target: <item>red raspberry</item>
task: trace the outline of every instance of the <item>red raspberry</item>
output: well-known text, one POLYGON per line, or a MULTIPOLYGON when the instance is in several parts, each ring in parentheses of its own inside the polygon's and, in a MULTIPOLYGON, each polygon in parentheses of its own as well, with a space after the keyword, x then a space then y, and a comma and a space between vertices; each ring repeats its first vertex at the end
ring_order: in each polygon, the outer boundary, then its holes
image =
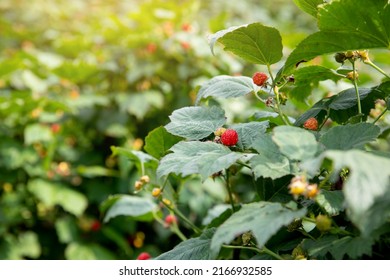
POLYGON ((91 226, 91 230, 96 232, 100 230, 101 226, 101 223, 99 221, 95 220, 92 224, 91 226))
POLYGON ((55 134, 59 132, 61 128, 60 124, 56 123, 55 123, 51 125, 51 131, 55 134))
POLYGON ((316 118, 312 117, 308 119, 307 119, 304 124, 303 126, 305 129, 312 130, 314 131, 318 129, 318 122, 316 118))
POLYGON ((263 72, 256 72, 252 77, 253 82, 258 86, 263 86, 267 80, 268 78, 267 74, 263 72))
POLYGON ((142 252, 137 258, 137 260, 147 260, 151 258, 151 255, 150 254, 146 252, 142 252))
POLYGON ((174 223, 177 223, 177 219, 175 215, 168 215, 167 217, 166 215, 165 222, 167 226, 168 226, 174 223))
POLYGON ((221 136, 221 143, 226 146, 233 146, 237 144, 238 140, 238 133, 233 129, 227 129, 221 136))

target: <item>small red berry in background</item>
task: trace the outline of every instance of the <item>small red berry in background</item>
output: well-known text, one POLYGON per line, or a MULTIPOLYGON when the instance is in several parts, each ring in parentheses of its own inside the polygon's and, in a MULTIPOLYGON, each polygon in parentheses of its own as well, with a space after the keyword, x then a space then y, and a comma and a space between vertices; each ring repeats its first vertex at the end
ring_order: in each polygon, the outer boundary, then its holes
POLYGON ((147 260, 151 258, 151 255, 150 254, 146 252, 142 252, 137 258, 137 260, 147 260))
POLYGON ((182 30, 186 32, 190 32, 192 29, 192 28, 191 24, 187 23, 184 23, 182 26, 182 30))
POLYGON ((99 231, 101 227, 101 223, 97 220, 96 220, 92 223, 91 228, 91 230, 95 232, 99 231))
POLYGON ((51 125, 51 131, 56 134, 57 133, 59 132, 61 128, 60 124, 55 123, 51 125))
POLYGON ((266 82, 268 78, 267 74, 263 72, 256 72, 252 77, 253 82, 258 86, 262 86, 265 85, 266 82))
POLYGON ((147 52, 151 53, 151 54, 156 52, 157 48, 157 45, 154 43, 149 43, 146 48, 147 52))
POLYGON ((221 143, 226 146, 233 146, 237 144, 238 140, 238 133, 233 129, 227 129, 221 136, 221 143))
POLYGON ((183 49, 187 50, 190 49, 191 45, 187 42, 184 41, 180 43, 183 49))
POLYGON ((312 130, 314 131, 318 129, 318 122, 316 118, 312 117, 305 121, 305 122, 303 126, 305 129, 312 130))
POLYGON ((177 223, 177 219, 175 215, 169 214, 171 215, 166 216, 165 221, 166 225, 169 226, 174 223, 177 223))

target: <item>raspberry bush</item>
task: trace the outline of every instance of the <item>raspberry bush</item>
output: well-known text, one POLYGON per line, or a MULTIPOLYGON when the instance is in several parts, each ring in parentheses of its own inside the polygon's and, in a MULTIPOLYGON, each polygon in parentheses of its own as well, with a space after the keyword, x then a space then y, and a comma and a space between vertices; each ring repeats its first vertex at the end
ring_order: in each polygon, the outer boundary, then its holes
POLYGON ((171 230, 183 240, 169 251, 154 257, 160 259, 331 259, 389 258, 390 214, 390 194, 389 119, 386 113, 390 105, 390 78, 388 73, 376 64, 370 53, 380 49, 388 56, 390 41, 390 7, 387 0, 295 1, 296 5, 316 19, 319 30, 304 39, 285 58, 281 35, 277 29, 258 22, 226 29, 209 36, 212 53, 219 44, 245 62, 254 64, 262 74, 243 76, 217 76, 202 84, 198 91, 194 106, 184 107, 173 111, 167 124, 152 130, 146 138, 145 152, 137 152, 113 146, 114 154, 126 155, 140 166, 140 176, 147 174, 151 179, 150 186, 136 196, 128 195, 115 196, 106 201, 105 221, 120 214, 149 221, 160 221, 164 212, 174 214, 180 223, 171 230), (257 107, 252 117, 230 118, 228 103, 238 99, 247 99, 257 107), (197 211, 200 201, 192 202, 181 199, 190 191, 203 191, 211 198, 218 191, 222 193, 222 200, 209 200, 207 212, 197 211), (161 194, 156 198, 150 196, 154 185, 161 189, 161 194), (367 87, 360 86, 367 72, 372 76, 367 87), (344 85, 338 92, 332 92, 331 85, 344 85), (223 138, 230 131, 228 141, 223 138))

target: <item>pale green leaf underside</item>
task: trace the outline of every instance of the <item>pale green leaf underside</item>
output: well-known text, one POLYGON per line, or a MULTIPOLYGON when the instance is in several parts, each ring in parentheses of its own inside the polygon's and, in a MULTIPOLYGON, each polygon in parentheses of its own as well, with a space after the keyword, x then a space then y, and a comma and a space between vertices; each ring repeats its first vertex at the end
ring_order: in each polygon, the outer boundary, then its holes
POLYGON ((244 155, 240 153, 233 152, 228 148, 220 144, 212 142, 206 142, 194 141, 184 142, 185 141, 175 144, 170 150, 174 152, 163 157, 157 170, 158 177, 161 177, 173 173, 184 176, 195 174, 200 174, 204 180, 213 174, 231 166, 244 155))
POLYGON ((313 134, 301 128, 289 126, 279 126, 274 129, 272 138, 274 142, 279 146, 280 152, 288 158, 292 160, 296 160, 300 161, 314 157, 318 150, 318 144, 313 134))
POLYGON ((104 218, 104 222, 108 222, 112 218, 122 215, 132 217, 135 219, 140 219, 143 221, 148 221, 153 220, 153 212, 157 210, 157 206, 154 202, 147 198, 140 197, 127 195, 121 195, 115 202, 107 211, 104 218))
POLYGON ((325 151, 319 158, 308 162, 304 165, 306 169, 310 174, 319 169, 325 158, 332 160, 333 164, 333 175, 338 176, 339 172, 344 168, 349 168, 349 173, 348 177, 344 184, 343 191, 345 198, 347 213, 351 220, 360 230, 364 237, 369 236, 371 232, 383 224, 390 216, 390 159, 359 150, 338 151, 334 150, 325 151))
POLYGON ((324 1, 322 0, 294 0, 294 3, 303 11, 307 13, 316 18, 317 16, 318 9, 317 6, 324 3, 324 1))
POLYGON ((170 117, 171 122, 165 126, 166 130, 170 133, 174 135, 179 136, 191 140, 199 140, 204 138, 208 136, 224 124, 226 120, 225 118, 224 111, 220 108, 215 106, 211 107, 205 107, 196 106, 192 107, 185 107, 174 111, 170 117))
POLYGON ((213 78, 203 85, 202 86, 197 95, 195 104, 198 104, 201 99, 209 97, 218 98, 234 98, 238 97, 243 96, 252 92, 255 90, 254 85, 251 78, 243 76, 235 76, 221 75, 213 78))

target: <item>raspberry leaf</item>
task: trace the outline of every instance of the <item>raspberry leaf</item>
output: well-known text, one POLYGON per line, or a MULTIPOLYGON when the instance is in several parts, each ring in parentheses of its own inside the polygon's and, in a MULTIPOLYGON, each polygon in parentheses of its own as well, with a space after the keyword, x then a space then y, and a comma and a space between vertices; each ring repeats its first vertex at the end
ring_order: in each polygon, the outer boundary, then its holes
POLYGON ((347 213, 352 222, 359 228, 364 238, 371 235, 373 231, 385 223, 390 216, 390 210, 388 206, 390 203, 390 158, 385 157, 372 154, 358 150, 338 151, 334 150, 330 150, 325 152, 318 158, 304 162, 302 166, 309 174, 313 174, 324 164, 328 163, 330 159, 333 163, 333 171, 331 174, 333 178, 337 178, 343 168, 347 168, 351 171, 347 179, 344 183, 343 190, 347 207, 347 213))
POLYGON ((321 136, 320 141, 328 149, 342 150, 357 149, 361 149, 365 144, 375 140, 379 136, 380 132, 380 128, 377 126, 370 123, 359 123, 357 124, 349 124, 344 126, 340 126, 332 127, 331 129, 321 136))
POLYGON ((182 242, 175 247, 171 250, 160 255, 155 260, 210 260, 210 248, 209 250, 211 239, 215 231, 215 227, 204 231, 201 236, 193 238, 187 240, 182 242))
POLYGON ((160 126, 149 133, 145 139, 145 146, 144 148, 147 153, 158 159, 165 155, 168 150, 175 144, 181 140, 183 138, 170 134, 164 127, 160 126))
POLYGON ((153 201, 148 198, 126 195, 116 195, 118 196, 113 196, 104 202, 107 205, 102 207, 103 209, 107 209, 103 221, 107 222, 111 219, 118 216, 123 215, 132 217, 134 219, 141 221, 151 221, 154 219, 153 212, 158 212, 158 207, 153 201))
POLYGON ((165 126, 166 130, 170 133, 174 135, 179 136, 191 140, 199 140, 204 138, 208 136, 225 123, 225 118, 224 111, 220 108, 216 106, 210 107, 205 107, 195 106, 193 107, 185 107, 174 111, 170 117, 171 122, 165 126))
POLYGON ((209 97, 218 98, 234 98, 246 95, 254 91, 255 89, 253 84, 251 78, 242 76, 233 76, 221 75, 213 78, 203 85, 202 86, 197 95, 196 102, 194 103, 198 104, 201 99, 209 97))
POLYGON ((231 151, 229 148, 222 145, 211 142, 204 142, 196 141, 184 142, 184 141, 176 144, 170 149, 173 153, 169 154, 162 158, 157 170, 157 175, 160 177, 173 173, 183 176, 194 174, 200 174, 203 180, 207 179, 211 175, 229 167, 242 157, 243 157, 243 154, 231 151))
POLYGON ((279 203, 275 203, 262 201, 243 205, 241 209, 236 212, 219 227, 212 238, 210 248, 213 259, 217 256, 223 244, 229 244, 238 236, 247 232, 251 232, 257 241, 257 247, 262 248, 271 237, 280 230, 283 226, 287 225, 296 219, 300 218, 306 214, 306 209, 304 208, 297 210, 289 208, 279 203))
POLYGON ((265 121, 261 122, 252 122, 237 124, 230 126, 230 128, 236 130, 239 136, 238 139, 240 140, 238 141, 237 146, 241 149, 246 149, 250 148, 253 142, 256 139, 261 135, 265 133, 269 125, 269 121, 265 121))
POLYGON ((228 30, 221 31, 215 34, 211 38, 211 45, 212 49, 216 40, 225 46, 225 51, 230 51, 241 58, 251 63, 266 65, 270 65, 279 61, 282 57, 282 48, 283 50, 282 40, 279 31, 272 27, 265 26, 259 23, 255 23, 247 25, 228 29, 228 30))
POLYGON ((318 10, 318 6, 321 4, 326 3, 322 0, 294 0, 294 3, 303 11, 307 13, 316 18, 317 16, 318 10))
POLYGON ((310 60, 320 55, 358 49, 383 48, 389 48, 390 44, 390 14, 390 7, 387 0, 345 0, 343 1, 332 1, 331 3, 320 6, 318 16, 318 24, 320 31, 313 34, 304 39, 289 56, 282 72, 287 73, 291 71, 298 62, 310 60))
POLYGON ((291 160, 295 160, 300 161, 312 158, 316 155, 319 149, 319 146, 313 134, 303 129, 297 127, 285 126, 279 126, 274 129, 272 138, 279 148, 282 154, 291 160))

